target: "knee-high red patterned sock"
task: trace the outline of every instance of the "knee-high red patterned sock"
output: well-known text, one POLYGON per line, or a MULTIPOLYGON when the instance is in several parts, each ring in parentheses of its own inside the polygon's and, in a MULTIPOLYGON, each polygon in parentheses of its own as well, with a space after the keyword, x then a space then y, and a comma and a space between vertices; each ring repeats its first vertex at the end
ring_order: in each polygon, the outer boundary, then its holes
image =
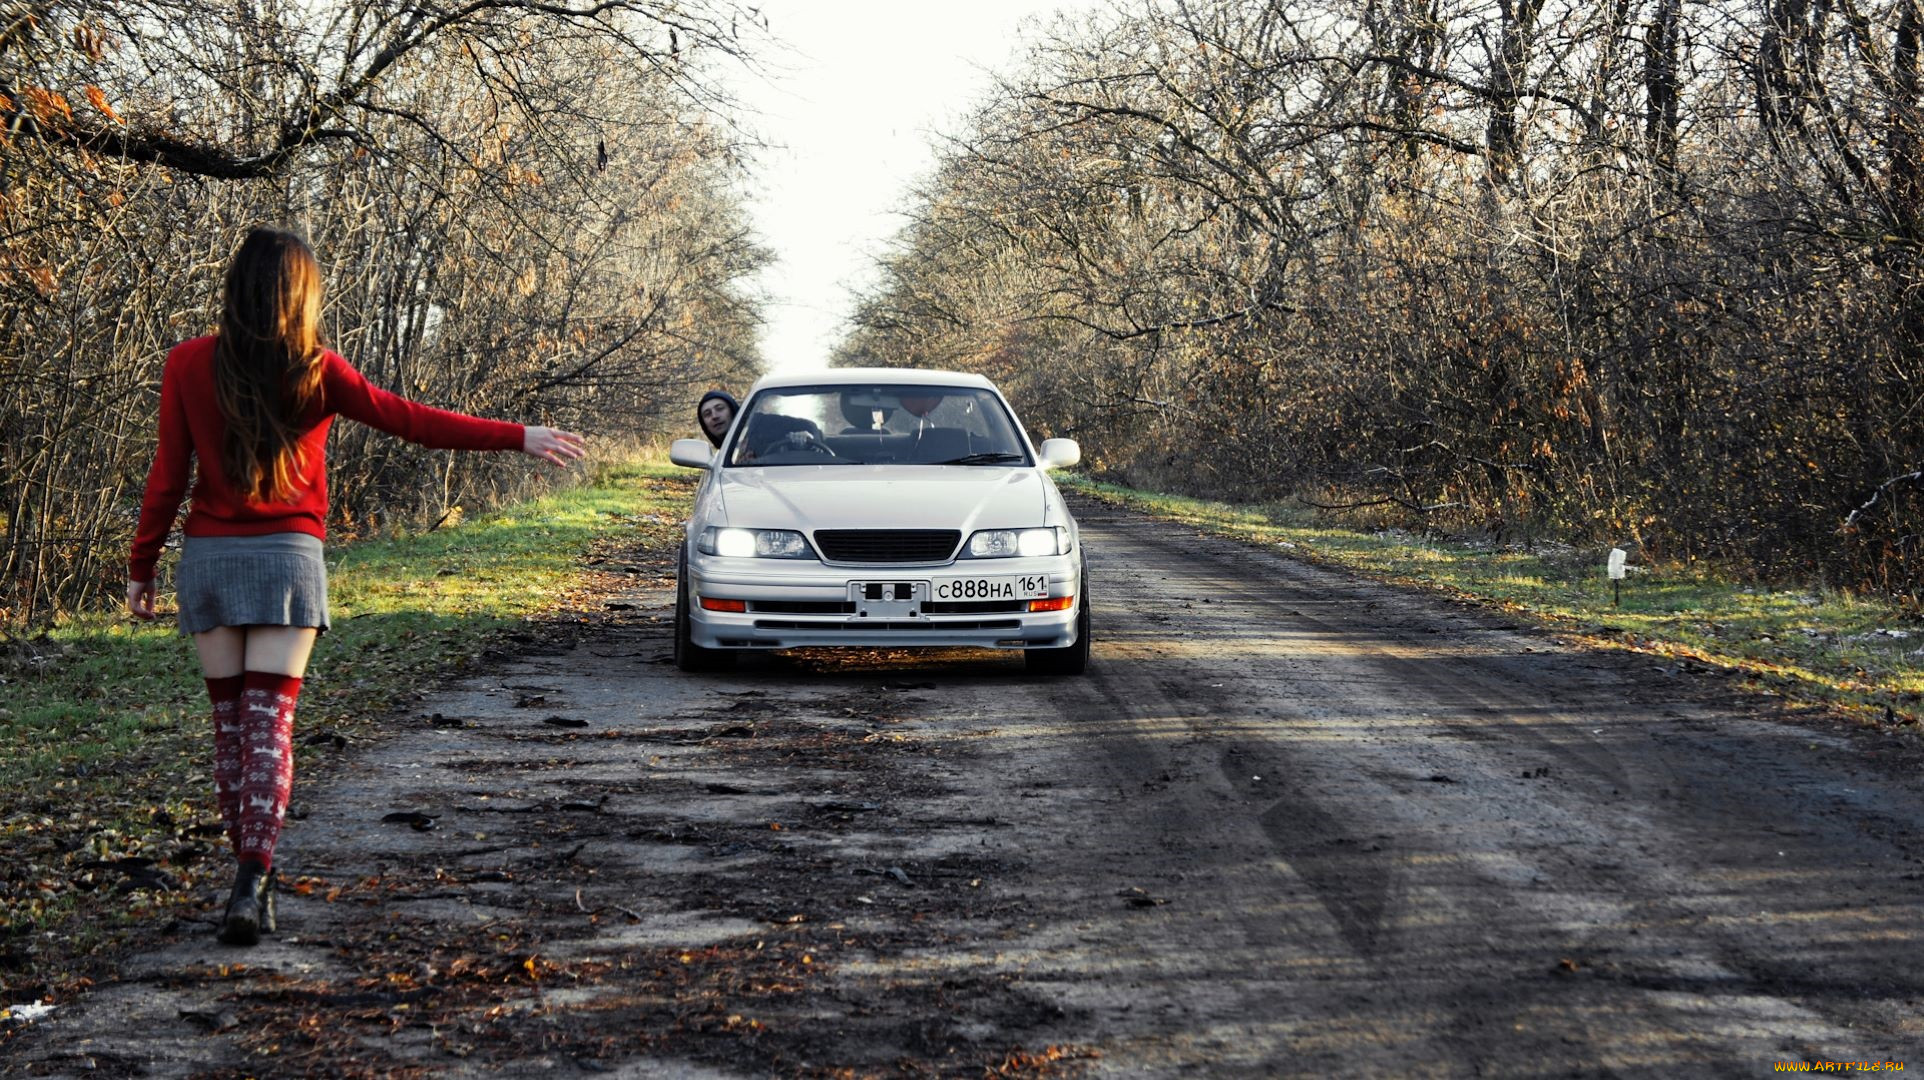
POLYGON ((231 843, 238 844, 238 792, 241 769, 241 726, 237 715, 238 703, 243 691, 244 675, 205 679, 212 710, 215 755, 213 776, 219 814, 231 843))
POLYGON ((256 860, 265 868, 270 867, 289 797, 293 775, 292 724, 302 680, 297 677, 252 671, 244 673, 244 686, 239 709, 242 730, 241 767, 237 809, 239 825, 235 850, 238 858, 256 860))

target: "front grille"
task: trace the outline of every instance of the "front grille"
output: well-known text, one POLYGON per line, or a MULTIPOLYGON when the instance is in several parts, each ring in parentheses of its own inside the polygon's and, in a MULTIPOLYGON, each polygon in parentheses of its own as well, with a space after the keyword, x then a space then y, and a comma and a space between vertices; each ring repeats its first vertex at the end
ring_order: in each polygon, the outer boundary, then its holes
POLYGON ((960 530, 817 530, 814 535, 817 546, 827 561, 846 563, 938 563, 950 561, 961 539, 960 530))
POLYGON ((752 612, 807 615, 846 615, 855 613, 856 607, 852 602, 842 601, 749 601, 749 607, 752 612))

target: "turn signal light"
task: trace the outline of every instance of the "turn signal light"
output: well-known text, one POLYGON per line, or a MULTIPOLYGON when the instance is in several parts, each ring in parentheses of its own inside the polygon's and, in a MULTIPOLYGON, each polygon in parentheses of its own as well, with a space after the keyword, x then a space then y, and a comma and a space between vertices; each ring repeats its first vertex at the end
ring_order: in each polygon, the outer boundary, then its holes
POLYGON ((729 599, 717 598, 702 596, 700 600, 700 606, 706 610, 736 613, 746 613, 746 601, 739 599, 729 599))
POLYGON ((1074 596, 1057 597, 1029 600, 1028 605, 1028 612, 1047 612, 1068 610, 1074 607, 1074 596))

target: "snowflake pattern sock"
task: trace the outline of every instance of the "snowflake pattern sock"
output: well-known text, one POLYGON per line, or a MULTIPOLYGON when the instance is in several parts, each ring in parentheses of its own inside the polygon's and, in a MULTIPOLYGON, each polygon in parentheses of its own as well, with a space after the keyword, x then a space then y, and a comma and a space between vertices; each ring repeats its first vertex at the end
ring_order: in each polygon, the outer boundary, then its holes
POLYGON ((239 858, 257 860, 265 870, 270 867, 290 794, 293 774, 292 726, 302 678, 251 671, 244 674, 244 687, 239 707, 241 747, 241 764, 237 800, 238 831, 234 849, 239 858))
POLYGON ((238 845, 238 793, 241 770, 241 728, 238 716, 238 704, 243 691, 244 675, 204 679, 212 708, 215 756, 213 776, 220 819, 232 844, 238 845))

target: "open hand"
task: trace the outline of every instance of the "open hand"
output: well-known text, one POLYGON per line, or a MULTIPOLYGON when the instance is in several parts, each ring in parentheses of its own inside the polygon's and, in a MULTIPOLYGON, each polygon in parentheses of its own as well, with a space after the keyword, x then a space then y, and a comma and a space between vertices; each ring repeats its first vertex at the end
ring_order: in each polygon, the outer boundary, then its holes
POLYGON ((522 452, 543 459, 557 466, 565 466, 584 455, 585 439, 577 434, 557 429, 538 426, 525 426, 522 452))
POLYGON ((150 621, 156 617, 155 606, 156 589, 154 581, 130 581, 127 588, 127 603, 129 612, 137 618, 150 621))

